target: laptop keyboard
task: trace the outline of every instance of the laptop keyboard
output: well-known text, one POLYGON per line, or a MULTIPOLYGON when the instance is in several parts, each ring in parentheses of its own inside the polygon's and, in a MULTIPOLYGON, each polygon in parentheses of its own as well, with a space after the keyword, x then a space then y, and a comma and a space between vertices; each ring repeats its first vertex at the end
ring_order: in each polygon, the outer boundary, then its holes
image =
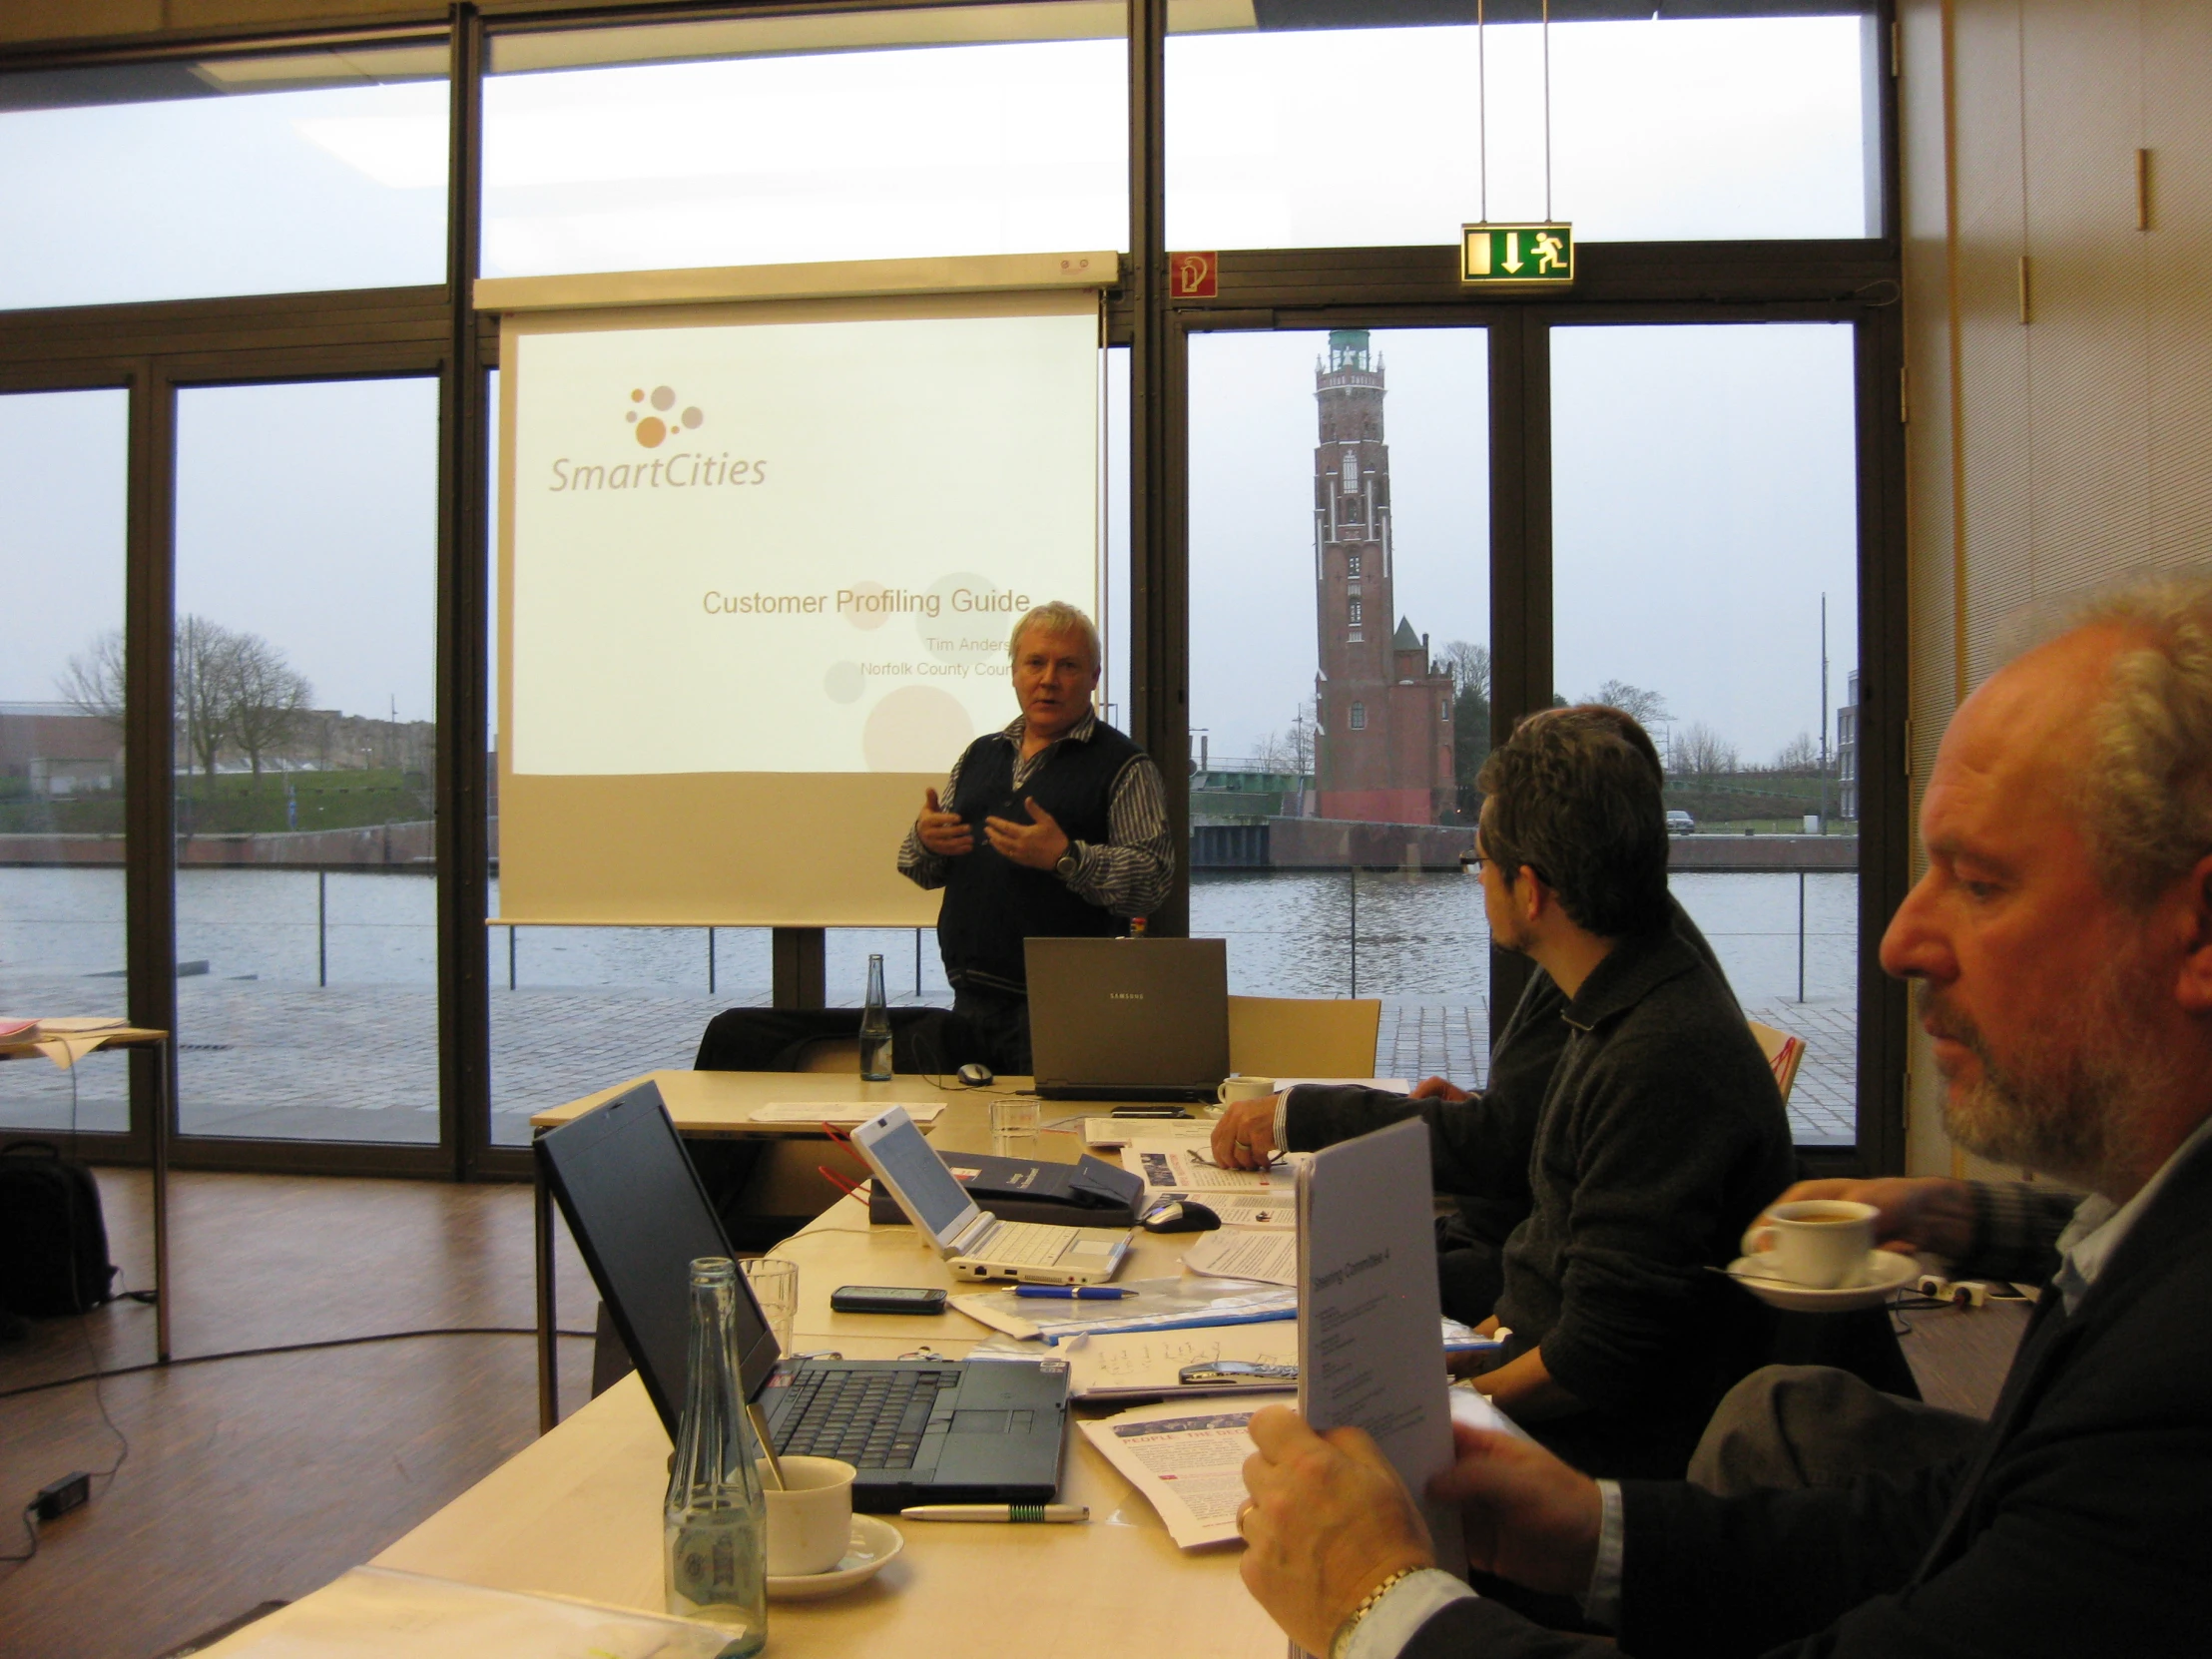
POLYGON ((818 1455, 837 1458, 864 1469, 910 1469, 939 1392, 957 1386, 960 1373, 916 1370, 839 1369, 810 1366, 790 1379, 791 1402, 785 1407, 776 1436, 779 1455, 818 1455))
POLYGON ((986 1259, 993 1264, 1046 1267, 1057 1264, 1070 1242, 1071 1229, 1057 1225, 1001 1222, 967 1255, 986 1259))

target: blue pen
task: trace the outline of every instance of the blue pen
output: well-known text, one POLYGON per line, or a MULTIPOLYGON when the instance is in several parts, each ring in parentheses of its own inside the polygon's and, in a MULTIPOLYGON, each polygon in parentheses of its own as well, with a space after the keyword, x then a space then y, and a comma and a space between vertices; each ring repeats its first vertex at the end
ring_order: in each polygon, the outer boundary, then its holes
POLYGON ((1015 1287, 1014 1294, 1020 1298, 1075 1300, 1120 1300, 1131 1294, 1124 1289, 1113 1287, 1081 1286, 1051 1286, 1022 1284, 1015 1287))

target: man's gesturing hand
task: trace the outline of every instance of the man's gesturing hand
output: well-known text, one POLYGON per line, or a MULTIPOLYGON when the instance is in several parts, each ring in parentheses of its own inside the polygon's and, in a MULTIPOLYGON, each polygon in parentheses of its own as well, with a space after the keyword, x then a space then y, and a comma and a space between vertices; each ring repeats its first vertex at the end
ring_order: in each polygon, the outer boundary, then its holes
POLYGON ((1271 1405, 1255 1413, 1249 1427, 1257 1449, 1242 1470, 1251 1499, 1240 1527, 1248 1543, 1240 1573, 1255 1598, 1293 1640, 1313 1654, 1326 1655, 1337 1628, 1372 1589, 1400 1568, 1433 1566, 1433 1548, 1412 1497, 1367 1433, 1345 1427, 1318 1436, 1287 1406, 1271 1405))
POLYGON ((1280 1094, 1229 1103, 1212 1130, 1212 1154, 1215 1162, 1225 1168, 1254 1170, 1265 1168, 1274 1150, 1274 1122, 1280 1094))
POLYGON ((925 790, 924 806, 916 821, 917 833, 925 849, 940 856, 960 856, 974 850, 973 832, 961 817, 940 808, 937 792, 932 788, 925 790))
POLYGON ((1602 1516, 1602 1501, 1595 1482, 1534 1443, 1508 1433, 1454 1424, 1455 1463, 1429 1483, 1431 1496, 1459 1505, 1470 1565, 1543 1592, 1580 1596, 1590 1584, 1602 1516))
POLYGON ((1050 872, 1069 846, 1069 839, 1052 817, 1029 798, 1024 803, 1032 823, 1026 825, 992 816, 985 820, 985 832, 992 848, 1011 862, 1050 872))

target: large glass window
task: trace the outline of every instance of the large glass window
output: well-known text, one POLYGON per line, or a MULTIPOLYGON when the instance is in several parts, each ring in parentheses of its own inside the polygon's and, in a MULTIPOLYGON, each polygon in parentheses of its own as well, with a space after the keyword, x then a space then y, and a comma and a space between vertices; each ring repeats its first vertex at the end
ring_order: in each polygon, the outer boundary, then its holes
POLYGON ((0 77, 0 309, 439 282, 443 279, 446 242, 447 48, 434 43, 400 48, 344 48, 0 77))
POLYGON ((432 798, 438 398, 436 381, 410 378, 184 389, 177 420, 176 759, 179 1117, 185 1133, 263 1138, 435 1143, 439 1139, 432 798))
POLYGON ((495 36, 485 91, 482 272, 494 276, 1108 249, 1127 246, 1126 56, 1121 7, 1076 3, 852 13, 495 36))
POLYGON ((1800 1144, 1850 1144, 1856 1139, 1859 822, 1839 776, 1837 737, 1854 712, 1840 706, 1856 681, 1858 625, 1854 330, 1843 323, 1555 328, 1552 333, 1555 687, 1566 700, 1611 702, 1644 721, 1668 762, 1673 891, 1711 941, 1749 1015, 1808 1042, 1789 1107, 1800 1144))
POLYGON ((1852 238, 1880 235, 1875 86, 1881 70, 1871 18, 1857 16, 1649 19, 1493 26, 1365 27, 1367 7, 1326 3, 1297 6, 1297 24, 1250 29, 1174 35, 1168 43, 1168 244, 1187 249, 1452 244, 1462 222, 1489 220, 1571 220, 1581 241, 1852 238))
MULTIPOLYGON (((12 597, 0 610, 0 1012, 19 1017, 125 1014, 126 1010, 123 724, 123 645, 129 392, 118 389, 0 395, 0 589, 12 597)), ((0 1127, 121 1132, 128 1128, 127 1074, 119 1058, 99 1057, 64 1073, 40 1061, 0 1067, 0 1127)))
POLYGON ((1489 747, 1487 359, 1483 329, 1197 334, 1190 342, 1191 932, 1229 938, 1231 990, 1241 995, 1381 996, 1386 1005, 1377 1060, 1382 1075, 1444 1073, 1476 1083, 1487 1068, 1488 935, 1477 884, 1460 875, 1459 854, 1472 849, 1472 782, 1489 747))

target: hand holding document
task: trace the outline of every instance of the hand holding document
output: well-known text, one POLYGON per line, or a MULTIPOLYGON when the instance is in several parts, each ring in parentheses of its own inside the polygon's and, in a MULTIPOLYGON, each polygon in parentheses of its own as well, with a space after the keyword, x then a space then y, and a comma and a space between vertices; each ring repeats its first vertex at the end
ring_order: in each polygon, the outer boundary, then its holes
POLYGON ((1178 1546, 1188 1549, 1237 1540, 1236 1515, 1247 1494, 1241 1470, 1254 1448, 1247 1426, 1255 1406, 1229 1411, 1208 1411, 1188 1401, 1171 1401, 1080 1423, 1084 1436, 1152 1503, 1178 1546))
POLYGON ((1411 1118, 1314 1154, 1299 1179, 1301 1413, 1316 1433, 1347 1425, 1367 1430, 1420 1505, 1440 1563, 1465 1562, 1457 1509, 1426 1497, 1428 1481, 1453 1462, 1448 1382, 1435 1345, 1440 1316, 1432 1229, 1427 1204, 1408 1204, 1406 1195, 1430 1192, 1429 1132, 1423 1119, 1411 1118))

